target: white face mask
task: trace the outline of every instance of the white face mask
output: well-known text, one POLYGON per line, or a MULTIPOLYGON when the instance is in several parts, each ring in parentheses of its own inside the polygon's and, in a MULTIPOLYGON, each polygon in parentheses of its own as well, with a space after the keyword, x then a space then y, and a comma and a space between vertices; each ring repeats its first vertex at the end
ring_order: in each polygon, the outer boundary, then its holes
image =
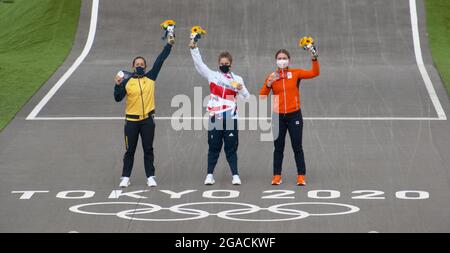
POLYGON ((285 59, 280 59, 279 61, 278 59, 276 63, 279 68, 283 69, 287 67, 288 67, 289 63, 289 60, 285 59))

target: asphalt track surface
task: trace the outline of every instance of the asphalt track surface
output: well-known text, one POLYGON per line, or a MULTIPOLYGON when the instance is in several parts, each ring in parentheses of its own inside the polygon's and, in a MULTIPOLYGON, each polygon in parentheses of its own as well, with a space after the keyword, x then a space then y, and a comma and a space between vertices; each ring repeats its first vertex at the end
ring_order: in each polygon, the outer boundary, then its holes
POLYGON ((450 123, 442 116, 449 113, 450 104, 440 78, 432 62, 427 43, 423 2, 417 1, 418 30, 423 60, 437 97, 433 99, 419 70, 412 32, 410 1, 364 0, 197 1, 130 1, 108 0, 99 3, 96 31, 92 47, 81 64, 33 118, 30 113, 81 54, 86 44, 91 21, 92 1, 83 1, 79 26, 73 50, 63 65, 0 134, 0 232, 338 232, 450 232, 450 123), (295 165, 289 140, 286 144, 283 186, 270 186, 273 144, 260 141, 259 130, 241 130, 238 155, 242 186, 232 186, 230 173, 223 152, 216 169, 216 185, 208 187, 203 185, 206 168, 207 142, 205 130, 173 130, 168 119, 177 108, 171 107, 171 99, 181 93, 193 98, 193 87, 203 87, 203 97, 208 94, 207 82, 196 73, 187 47, 189 30, 192 25, 202 25, 209 33, 200 43, 200 50, 207 65, 215 69, 218 52, 228 49, 234 56, 234 71, 242 75, 251 94, 257 94, 267 73, 274 69, 273 53, 280 48, 288 48, 293 56, 293 67, 310 68, 307 53, 296 47, 297 38, 305 34, 312 34, 317 40, 320 52, 321 76, 301 83, 303 114, 306 118, 303 139, 307 168, 307 186, 299 188, 295 184, 295 165), (144 190, 145 199, 137 199, 132 196, 109 198, 113 190, 117 190, 122 167, 123 145, 123 120, 114 118, 123 116, 124 104, 114 102, 112 77, 120 69, 128 69, 133 56, 144 55, 151 64, 163 46, 159 23, 166 19, 177 20, 177 41, 157 80, 156 95, 157 112, 155 150, 158 188, 146 188, 141 147, 137 149, 131 186, 123 192, 144 190), (112 215, 81 214, 68 209, 77 205, 99 202, 133 202, 129 204, 102 204, 80 207, 80 210, 112 215), (196 190, 174 199, 161 190, 181 191, 196 190), (167 207, 194 202, 215 202, 211 204, 189 205, 174 211, 167 207), (186 219, 200 216, 206 212, 210 216, 191 220, 169 221, 154 221, 142 219, 186 219), (29 198, 13 191, 49 191, 36 193, 29 198), (272 190, 282 190, 284 198, 269 198, 272 190), (267 208, 274 205, 299 202, 270 212, 267 208), (165 209, 146 208, 142 203, 158 205, 165 209), (253 221, 273 219, 293 219, 288 221, 253 221), (256 205, 251 211, 241 203, 256 205), (436 102, 444 108, 439 116, 436 102), (133 209, 139 209, 148 213, 133 213, 133 209), (63 193, 74 190, 87 192, 63 193), (239 192, 239 197, 227 196, 239 192), (85 194, 86 198, 72 199, 85 194))

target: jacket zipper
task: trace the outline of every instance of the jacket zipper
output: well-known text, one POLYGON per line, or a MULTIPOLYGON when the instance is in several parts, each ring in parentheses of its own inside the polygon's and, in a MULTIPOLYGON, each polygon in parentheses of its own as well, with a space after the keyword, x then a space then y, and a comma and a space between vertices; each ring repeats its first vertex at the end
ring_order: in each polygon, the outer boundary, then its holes
POLYGON ((296 102, 296 110, 300 109, 299 108, 298 98, 299 97, 295 96, 296 102))
MULTIPOLYGON (((222 99, 226 99, 224 98, 225 92, 225 90, 226 88, 224 84, 222 87, 223 90, 222 99)), ((225 110, 224 109, 225 104, 222 102, 223 103, 221 107, 221 110, 225 110)))
POLYGON ((222 97, 224 100, 225 90, 225 86, 222 86, 223 92, 222 97))
POLYGON ((138 78, 139 87, 140 87, 141 96, 142 106, 142 110, 143 114, 142 115, 144 119, 145 117, 145 111, 144 106, 143 93, 140 81, 140 78, 138 78))
POLYGON ((285 113, 287 113, 286 96, 285 82, 284 77, 284 70, 282 69, 283 78, 283 82, 284 96, 284 101, 285 113))

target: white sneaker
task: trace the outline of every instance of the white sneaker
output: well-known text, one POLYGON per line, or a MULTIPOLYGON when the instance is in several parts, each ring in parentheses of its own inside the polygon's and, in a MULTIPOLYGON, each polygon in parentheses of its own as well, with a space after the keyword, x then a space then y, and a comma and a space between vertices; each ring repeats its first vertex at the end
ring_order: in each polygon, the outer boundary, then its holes
POLYGON ((239 175, 233 175, 232 184, 235 185, 241 185, 241 181, 239 175))
POLYGON ((153 187, 157 186, 157 184, 155 180, 155 177, 154 176, 150 176, 149 178, 148 176, 147 184, 149 187, 153 187))
POLYGON ((204 182, 205 185, 212 185, 216 182, 215 181, 213 177, 213 174, 208 174, 206 177, 206 178, 204 182))
POLYGON ((121 177, 121 181, 119 185, 119 187, 124 188, 128 187, 130 185, 130 181, 129 177, 121 177))

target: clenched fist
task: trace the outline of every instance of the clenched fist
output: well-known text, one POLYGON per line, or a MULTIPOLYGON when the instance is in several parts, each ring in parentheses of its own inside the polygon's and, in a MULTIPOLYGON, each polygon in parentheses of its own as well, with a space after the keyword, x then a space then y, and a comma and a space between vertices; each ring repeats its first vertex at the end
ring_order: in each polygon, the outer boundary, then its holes
POLYGON ((121 70, 115 77, 115 81, 116 85, 120 85, 121 83, 124 79, 124 74, 121 70))
POLYGON ((175 41, 175 37, 171 35, 170 34, 167 38, 167 43, 172 44, 170 45, 174 45, 175 41))
POLYGON ((192 39, 191 41, 190 39, 189 46, 191 49, 197 48, 197 42, 196 42, 192 39))

